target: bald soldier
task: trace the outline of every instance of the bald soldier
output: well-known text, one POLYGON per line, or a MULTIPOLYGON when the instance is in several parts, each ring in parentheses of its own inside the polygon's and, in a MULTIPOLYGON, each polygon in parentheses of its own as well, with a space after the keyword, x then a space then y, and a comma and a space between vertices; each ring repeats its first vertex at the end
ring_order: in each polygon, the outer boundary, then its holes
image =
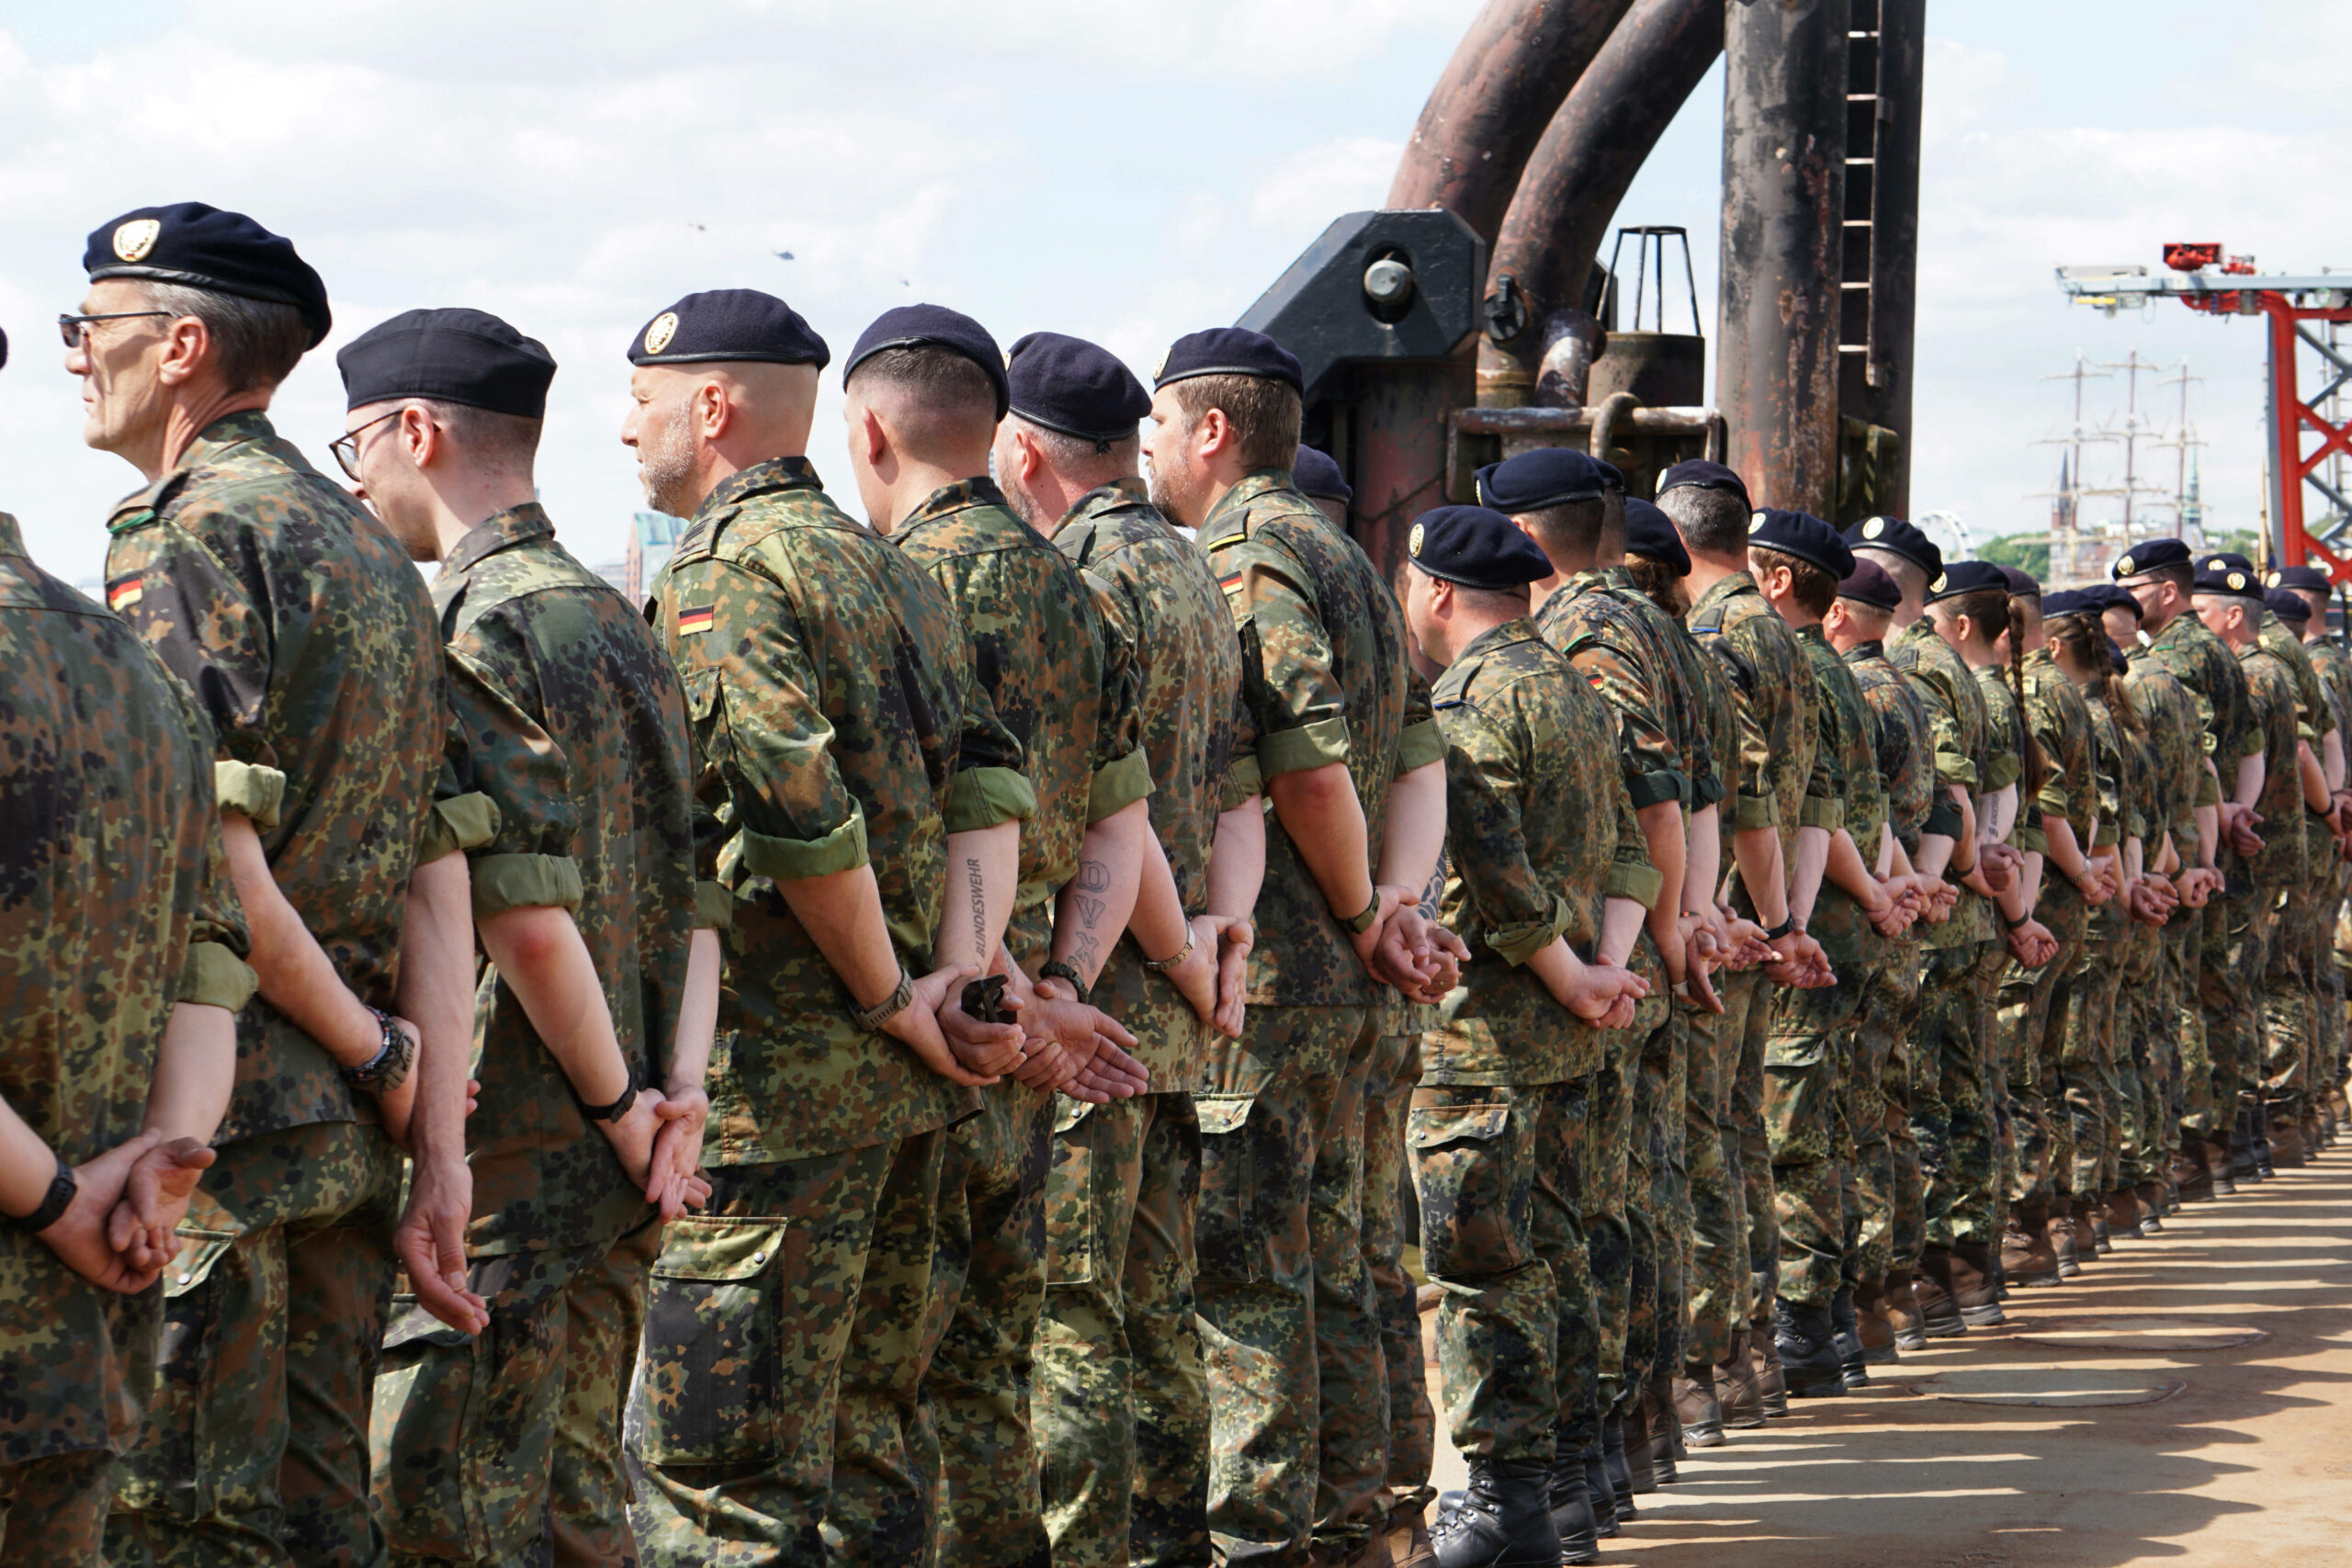
MULTIPOLYGON (((707 1213, 673 1221, 654 1268, 635 1417, 645 1478, 632 1517, 645 1562, 661 1564, 918 1563, 931 1550, 927 1478, 938 1463, 918 1391, 946 1126, 972 1113, 991 1075, 962 1066, 940 1023, 1010 907, 1021 821, 1035 807, 1020 749, 977 683, 962 629, 945 595, 899 551, 832 505, 805 454, 827 346, 781 299, 747 289, 689 294, 631 339, 631 410, 621 436, 637 453, 649 503, 692 522, 656 586, 649 614, 682 678, 695 749, 696 876, 724 897, 697 896, 720 930, 723 970, 703 1157, 712 1190, 707 1213), (944 918, 952 864, 959 906, 944 918)), ((1018 1050, 1018 1026, 1003 1024, 990 1041, 1018 1050)))

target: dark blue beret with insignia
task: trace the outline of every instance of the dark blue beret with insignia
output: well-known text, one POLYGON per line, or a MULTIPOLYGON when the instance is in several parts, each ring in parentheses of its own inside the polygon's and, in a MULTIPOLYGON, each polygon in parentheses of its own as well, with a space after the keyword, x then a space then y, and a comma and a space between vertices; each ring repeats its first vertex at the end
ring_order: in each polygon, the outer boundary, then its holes
POLYGON ((1838 597, 1853 600, 1883 610, 1893 611, 1900 607, 1902 600, 1901 591, 1890 574, 1873 561, 1856 561, 1852 570, 1838 586, 1838 597))
POLYGON ((634 335, 627 357, 638 366, 744 361, 812 365, 820 370, 831 362, 828 344, 797 311, 777 297, 752 289, 722 289, 690 294, 657 314, 634 335))
POLYGON ((1657 492, 1660 497, 1671 490, 1687 487, 1721 490, 1736 494, 1745 505, 1750 502, 1747 487, 1736 471, 1722 464, 1705 459, 1690 459, 1671 466, 1660 477, 1657 492))
POLYGON ((1625 503, 1626 552, 1659 562, 1679 577, 1689 575, 1692 566, 1685 546, 1671 520, 1653 502, 1629 496, 1625 503))
POLYGON ((1309 497, 1336 500, 1343 503, 1352 502, 1352 492, 1335 460, 1320 450, 1301 445, 1293 464, 1294 486, 1299 492, 1309 497))
POLYGON ((1882 549, 1897 556, 1922 570, 1930 581, 1943 573, 1943 561, 1939 547, 1922 531, 1907 521, 1877 515, 1849 528, 1844 536, 1849 547, 1882 549))
POLYGON ((1297 357, 1269 336, 1244 328, 1226 327, 1203 330, 1181 337, 1166 351, 1155 371, 1154 389, 1185 379, 1204 376, 1231 375, 1282 380, 1304 394, 1304 373, 1297 357))
POLYGON ((342 349, 335 358, 346 389, 347 409, 412 396, 532 419, 542 418, 556 364, 544 345, 494 315, 469 308, 410 310, 368 330, 342 349))
POLYGON ((973 318, 947 308, 921 302, 887 310, 862 333, 844 365, 843 384, 845 388, 863 361, 886 349, 933 345, 959 354, 982 367, 995 392, 995 416, 1001 420, 1008 411, 1010 395, 1004 355, 991 335, 973 318))
POLYGON ((2258 575, 2248 567, 2233 566, 2225 559, 2216 559, 2210 563, 2200 562, 2192 583, 2192 594, 2233 596, 2260 602, 2265 592, 2258 575))
POLYGON ((1978 559, 1969 559, 1952 563, 1928 586, 1924 599, 1929 603, 1988 590, 2007 591, 2007 581, 2000 569, 1992 563, 1978 559))
POLYGON ((2132 547, 2115 560, 2110 569, 2112 579, 2118 582, 2165 567, 2190 564, 2193 554, 2185 543, 2177 539, 2168 538, 2143 542, 2132 547))
POLYGON ((187 202, 136 209, 93 231, 87 238, 84 265, 90 278, 133 277, 202 288, 294 307, 311 333, 309 347, 315 347, 327 336, 333 322, 325 287, 318 273, 298 255, 291 242, 269 231, 249 217, 200 203, 187 202))
POLYGON ((2308 622, 2312 612, 2310 604, 2297 593, 2285 589, 2271 589, 2265 592, 2264 600, 2265 605, 2283 621, 2297 623, 2308 622))
POLYGON ((2271 587, 2330 593, 2334 592, 2334 584, 2324 570, 2310 565, 2283 568, 2270 574, 2267 584, 2271 587))
POLYGON ((1475 476, 1479 503, 1507 513, 1522 514, 1571 502, 1599 499, 1608 487, 1601 465, 1581 450, 1566 447, 1543 447, 1478 468, 1475 476))
POLYGON ((1138 423, 1149 412, 1150 397, 1118 356, 1086 340, 1054 333, 1032 333, 1013 343, 1005 367, 1011 411, 1030 423, 1064 434, 1099 441, 1124 440, 1136 434, 1138 423))
POLYGON ((1408 557, 1414 566, 1430 576, 1474 589, 1510 590, 1553 575, 1551 560, 1510 519, 1496 510, 1475 506, 1452 505, 1434 509, 1417 517, 1408 534, 1408 557))
POLYGON ((2231 570, 2252 573, 2255 570, 2249 558, 2239 552, 2214 552, 2199 558, 2199 571, 2203 572, 2216 572, 2231 570))
POLYGON ((1772 549, 1802 559, 1826 571, 1840 581, 1851 573, 1854 563, 1850 549, 1833 525, 1806 513, 1769 507, 1752 514, 1747 542, 1749 547, 1772 549))

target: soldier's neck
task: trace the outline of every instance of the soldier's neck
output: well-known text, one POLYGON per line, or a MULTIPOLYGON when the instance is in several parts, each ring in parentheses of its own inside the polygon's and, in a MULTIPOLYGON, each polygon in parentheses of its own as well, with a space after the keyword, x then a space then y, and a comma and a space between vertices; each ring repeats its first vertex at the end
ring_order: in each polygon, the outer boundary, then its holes
POLYGON ((1738 557, 1715 556, 1690 549, 1691 570, 1684 580, 1684 585, 1694 602, 1702 597, 1720 582, 1732 576, 1747 576, 1747 565, 1744 552, 1738 557))

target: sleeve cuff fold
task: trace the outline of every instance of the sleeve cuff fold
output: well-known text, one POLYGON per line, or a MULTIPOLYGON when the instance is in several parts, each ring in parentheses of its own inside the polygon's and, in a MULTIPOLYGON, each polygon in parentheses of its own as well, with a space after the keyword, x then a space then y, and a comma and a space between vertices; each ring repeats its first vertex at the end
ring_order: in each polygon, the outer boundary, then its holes
POLYGON ((1639 863, 1620 861, 1612 863, 1604 888, 1604 896, 1631 898, 1646 908, 1653 908, 1664 886, 1664 877, 1654 866, 1639 863))
POLYGON ((1253 796, 1263 794, 1262 773, 1254 756, 1233 759, 1225 775, 1219 810, 1233 810, 1253 796))
POLYGON ((1433 717, 1409 725, 1405 730, 1400 744, 1397 772, 1400 775, 1433 762, 1442 761, 1447 750, 1447 744, 1442 728, 1433 717))
POLYGON ((1349 760, 1351 741, 1345 716, 1335 716, 1300 727, 1260 735, 1257 749, 1258 764, 1263 776, 1271 777, 1284 773, 1307 771, 1349 760))
POLYGON ((698 880, 695 884, 695 929, 718 931, 731 929, 734 901, 729 890, 718 882, 698 880))
POLYGON ((226 945, 209 941, 189 943, 185 955, 175 999, 181 1002, 220 1007, 233 1012, 242 1009, 253 995, 258 983, 254 972, 226 945))
MULTIPOLYGON (((747 871, 781 882, 796 881, 848 871, 869 862, 866 823, 860 808, 842 825, 815 840, 797 840, 772 837, 746 829, 741 835, 742 864, 747 871)), ((949 831, 963 830, 951 826, 949 831)))
POLYGON ((1957 784, 1973 789, 1977 785, 1977 772, 1972 760, 1961 753, 1939 750, 1935 755, 1936 777, 1940 784, 1957 784))
POLYGON ((2001 753, 1993 758, 1984 771, 1982 789, 1984 793, 1996 793, 2018 781, 2022 772, 2022 761, 2015 753, 2001 753))
POLYGON ((1844 806, 1841 801, 1832 798, 1807 796, 1800 807, 1799 828, 1816 828, 1834 833, 1843 825, 1845 818, 1844 806))
POLYGON ((219 809, 245 815, 258 829, 272 829, 278 825, 286 778, 281 770, 222 758, 215 761, 215 787, 219 809))
POLYGON ((1633 775, 1627 779, 1628 792, 1636 811, 1668 802, 1682 802, 1690 797, 1690 784, 1686 775, 1678 771, 1668 770, 1633 775))
POLYGON ((426 813, 421 829, 416 863, 424 865, 453 852, 470 852, 493 842, 502 825, 502 813, 488 795, 475 792, 435 801, 426 813))
POLYGON ((1937 835, 1957 839, 1963 829, 1963 820, 1958 807, 1946 798, 1930 809, 1920 829, 1922 833, 1937 835))
MULTIPOLYGON (((1036 815, 1037 804, 1034 787, 1023 773, 1006 768, 984 767, 961 770, 951 783, 944 816, 945 829, 949 833, 981 830, 1009 820, 1026 820, 1036 815)), ((863 813, 852 818, 857 829, 857 857, 838 869, 845 869, 866 859, 863 813)))
POLYGON ((1547 919, 1513 922, 1488 933, 1485 944, 1513 967, 1521 966, 1566 931, 1574 922, 1574 909, 1561 895, 1554 894, 1554 907, 1547 919))
POLYGON ((1696 785, 1693 795, 1694 809, 1702 809, 1717 804, 1724 798, 1726 793, 1720 776, 1713 772, 1696 785))
POLYGON ((1148 758, 1140 747, 1094 770, 1090 793, 1088 820, 1090 826, 1109 818, 1135 802, 1148 798, 1154 792, 1148 758))
POLYGON ((583 888, 577 863, 570 858, 527 853, 512 853, 478 856, 469 863, 472 906, 478 916, 526 908, 560 908, 576 911, 582 901, 583 888))
POLYGON ((1770 795, 1752 795, 1744 794, 1737 796, 1734 816, 1734 829, 1739 831, 1776 828, 1780 825, 1777 803, 1770 795))

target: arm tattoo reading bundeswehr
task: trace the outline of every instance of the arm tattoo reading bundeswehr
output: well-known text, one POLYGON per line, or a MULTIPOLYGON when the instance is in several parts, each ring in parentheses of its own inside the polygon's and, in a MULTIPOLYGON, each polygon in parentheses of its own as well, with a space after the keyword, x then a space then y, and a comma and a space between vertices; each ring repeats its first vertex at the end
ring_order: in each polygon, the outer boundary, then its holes
POLYGON ((966 876, 973 952, 976 961, 985 966, 989 961, 989 943, 987 938, 987 908, 981 863, 978 857, 967 857, 966 876))

